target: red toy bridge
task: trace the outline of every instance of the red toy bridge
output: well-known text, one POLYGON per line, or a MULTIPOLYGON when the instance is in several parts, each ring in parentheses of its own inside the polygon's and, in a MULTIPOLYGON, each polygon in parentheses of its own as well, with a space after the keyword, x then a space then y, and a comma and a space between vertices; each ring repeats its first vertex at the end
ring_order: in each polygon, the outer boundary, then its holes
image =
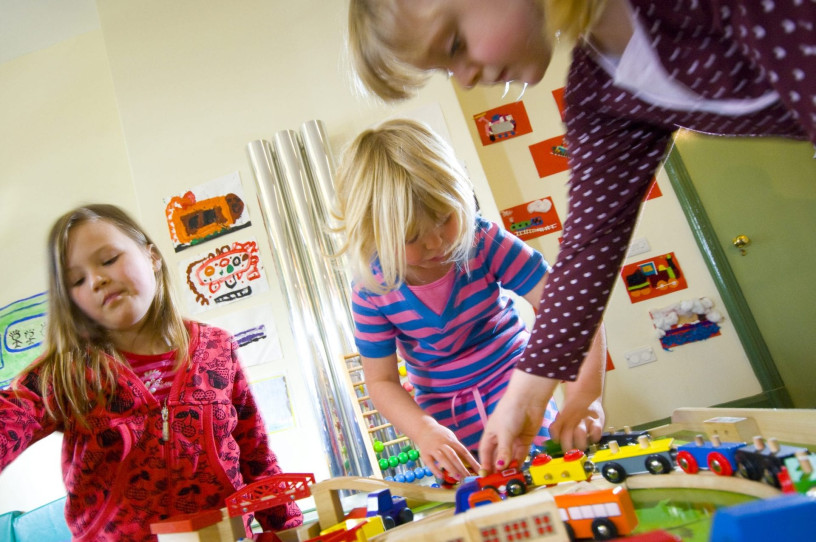
POLYGON ((287 473, 275 475, 259 480, 240 489, 226 499, 226 504, 230 518, 279 505, 310 496, 310 485, 315 483, 314 475, 305 473, 287 473))

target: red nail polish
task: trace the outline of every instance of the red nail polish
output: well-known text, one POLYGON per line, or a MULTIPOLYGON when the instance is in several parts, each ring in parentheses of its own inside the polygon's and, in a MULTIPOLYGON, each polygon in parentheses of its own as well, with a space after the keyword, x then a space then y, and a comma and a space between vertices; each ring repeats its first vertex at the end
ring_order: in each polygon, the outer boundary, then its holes
POLYGON ((497 462, 497 466, 502 467, 500 466, 504 466, 505 462, 502 460, 498 460, 497 462))

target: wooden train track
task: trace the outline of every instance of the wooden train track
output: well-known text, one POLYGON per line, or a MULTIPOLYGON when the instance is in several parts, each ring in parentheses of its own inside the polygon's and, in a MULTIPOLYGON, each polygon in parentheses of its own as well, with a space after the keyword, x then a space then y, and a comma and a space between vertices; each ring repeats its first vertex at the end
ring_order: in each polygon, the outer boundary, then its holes
POLYGON ((393 495, 399 495, 409 500, 425 503, 435 502, 444 503, 455 503, 455 490, 429 487, 417 484, 411 484, 385 481, 380 479, 360 477, 336 477, 322 481, 311 486, 311 493, 314 499, 316 509, 321 525, 334 525, 344 520, 344 513, 339 492, 345 490, 372 492, 386 488, 390 489, 393 495))
POLYGON ((690 474, 677 470, 667 474, 661 475, 641 474, 629 476, 623 484, 629 489, 697 489, 723 491, 746 495, 760 499, 772 498, 782 495, 781 491, 771 485, 734 476, 719 476, 709 471, 690 474))

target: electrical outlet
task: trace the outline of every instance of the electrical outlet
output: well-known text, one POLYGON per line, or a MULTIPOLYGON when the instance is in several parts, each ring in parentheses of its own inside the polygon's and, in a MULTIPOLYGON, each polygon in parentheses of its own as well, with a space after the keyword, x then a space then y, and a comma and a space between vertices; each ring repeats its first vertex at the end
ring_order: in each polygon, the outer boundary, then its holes
POLYGON ((651 347, 645 346, 625 353, 623 353, 629 367, 632 368, 648 363, 658 361, 654 351, 651 347))
POLYGON ((651 248, 646 238, 639 238, 631 240, 627 254, 626 258, 647 252, 652 249, 651 248))

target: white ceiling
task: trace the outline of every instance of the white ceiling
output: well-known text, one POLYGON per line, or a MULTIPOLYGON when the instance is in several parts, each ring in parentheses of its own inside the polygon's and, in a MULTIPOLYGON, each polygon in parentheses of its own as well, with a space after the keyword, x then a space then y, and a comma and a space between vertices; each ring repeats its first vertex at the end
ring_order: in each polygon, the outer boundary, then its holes
POLYGON ((100 26, 95 0, 0 0, 0 64, 26 54, 46 48, 73 37, 99 28, 100 26))

